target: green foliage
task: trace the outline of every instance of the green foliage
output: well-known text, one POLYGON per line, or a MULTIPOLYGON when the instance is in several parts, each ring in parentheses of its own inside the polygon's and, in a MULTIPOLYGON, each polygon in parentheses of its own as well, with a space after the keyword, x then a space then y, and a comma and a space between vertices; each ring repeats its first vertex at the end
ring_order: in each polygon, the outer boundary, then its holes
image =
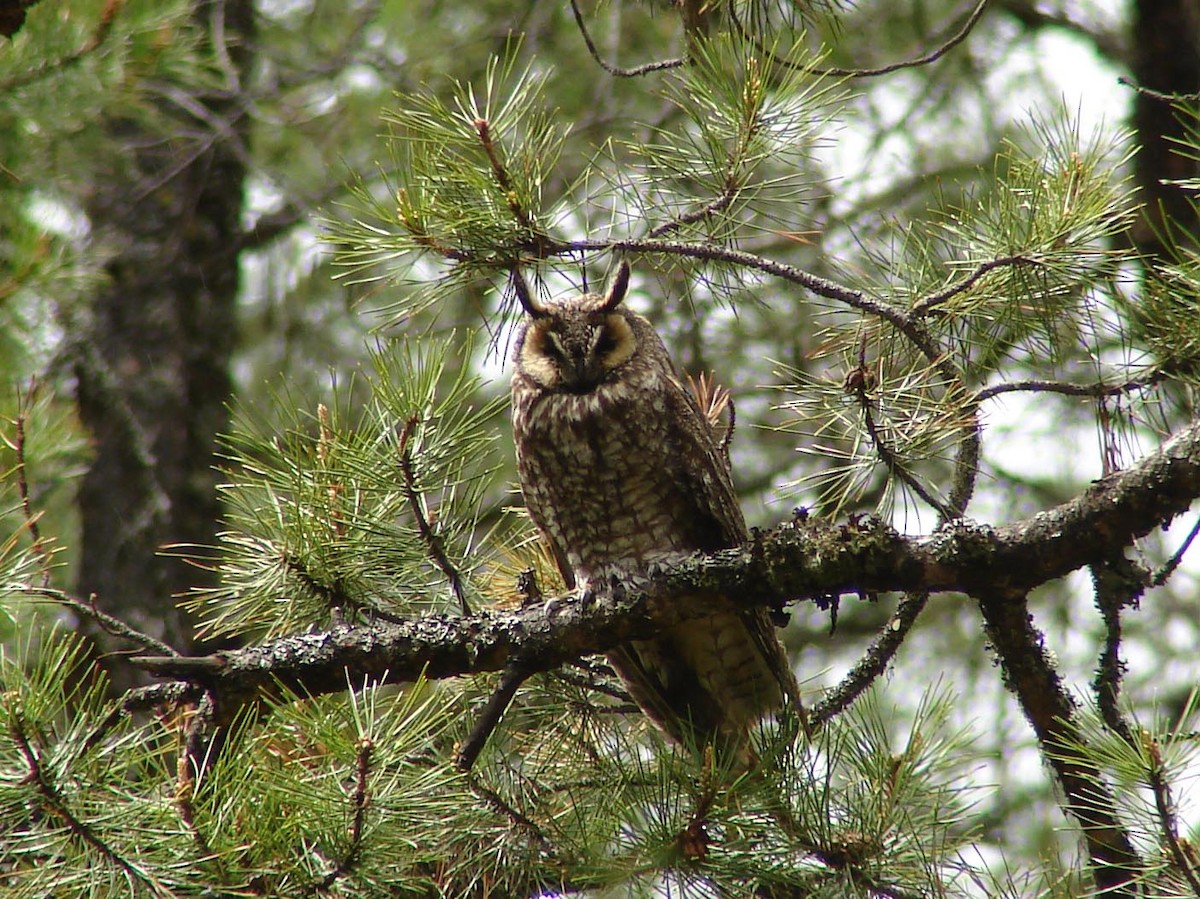
MULTIPOLYGON (((570 871, 565 887, 648 896, 666 887, 683 895, 743 895, 756 886, 768 891, 796 889, 832 896, 854 894, 853 875, 898 890, 959 893, 953 872, 974 835, 962 825, 961 780, 970 773, 974 758, 965 736, 950 727, 950 698, 930 696, 907 731, 870 696, 847 718, 807 745, 793 720, 761 728, 754 745, 760 761, 750 773, 715 760, 710 752, 695 753, 658 744, 652 756, 630 735, 622 719, 591 700, 557 728, 532 730, 506 726, 477 770, 479 781, 500 796, 502 808, 518 813, 526 839, 542 852, 527 861, 510 847, 488 870, 519 883, 548 883, 570 871), (514 768, 511 752, 518 752, 523 764, 514 768)), ((478 866, 456 874, 478 877, 478 866)))
MULTIPOLYGON (((453 83, 448 101, 428 87, 401 98, 404 103, 383 115, 394 126, 388 137, 395 185, 384 194, 359 181, 347 220, 327 220, 328 235, 338 244, 338 259, 355 279, 370 280, 409 271, 417 254, 443 266, 433 282, 423 276, 388 309, 399 320, 435 304, 477 278, 604 243, 638 236, 692 238, 734 243, 762 232, 788 234, 799 229, 816 191, 808 163, 845 94, 838 85, 804 74, 812 59, 800 41, 779 58, 744 39, 722 37, 700 47, 693 64, 671 74, 661 97, 671 110, 665 124, 642 125, 629 140, 608 140, 596 148, 572 147, 590 155, 591 165, 579 180, 555 176, 571 130, 561 112, 551 111, 544 95, 547 78, 517 67, 517 44, 490 63, 478 94, 470 84, 453 83), (548 184, 559 190, 547 196, 548 184)), ((679 265, 679 260, 666 255, 664 265, 679 265)))
POLYGON ((418 682, 403 693, 362 684, 342 695, 313 701, 291 696, 269 713, 275 722, 267 729, 254 719, 243 720, 226 735, 221 752, 201 771, 176 770, 181 720, 156 719, 139 723, 116 713, 77 638, 55 633, 20 656, 0 655, 0 823, 6 834, 0 864, 6 897, 189 895, 311 894, 353 870, 356 896, 386 895, 398 885, 416 890, 429 880, 419 874, 421 866, 438 860, 418 830, 440 822, 467 797, 463 779, 428 750, 456 717, 436 690, 418 682))
POLYGON ((430 561, 434 542, 460 580, 464 601, 478 604, 477 574, 488 565, 487 534, 480 531, 479 518, 497 469, 495 420, 502 406, 498 400, 478 402, 480 380, 457 362, 452 341, 409 339, 395 346, 381 346, 372 355, 375 376, 369 380, 370 399, 359 405, 353 384, 335 384, 329 404, 308 415, 282 399, 281 407, 294 409, 294 419, 282 434, 245 415, 227 440, 229 482, 223 488, 230 509, 215 565, 222 581, 189 601, 209 633, 278 635, 328 623, 333 608, 352 616, 373 611, 391 614, 458 607, 448 573, 430 561))
POLYGON ((1194 852, 1189 841, 1194 838, 1194 828, 1189 829, 1179 818, 1179 799, 1189 793, 1194 786, 1200 754, 1200 742, 1190 725, 1200 707, 1200 689, 1193 688, 1179 708, 1169 714, 1163 708, 1155 708, 1152 721, 1143 725, 1134 709, 1123 709, 1133 726, 1127 735, 1116 733, 1096 708, 1090 706, 1081 717, 1084 725, 1080 743, 1062 748, 1061 757, 1070 758, 1072 753, 1080 753, 1094 761, 1107 780, 1117 785, 1117 812, 1127 825, 1147 863, 1137 878, 1151 894, 1192 889, 1195 885, 1182 883, 1180 856, 1194 852))
MULTIPOLYGON (((115 714, 75 638, 57 633, 19 657, 0 656, 0 823, 10 835, 0 856, 8 896, 42 896, 67 888, 74 895, 205 895, 209 890, 295 896, 335 887, 344 896, 377 896, 433 890, 440 895, 526 894, 537 888, 600 889, 649 895, 667 883, 691 896, 717 889, 738 895, 750 885, 812 889, 831 896, 855 894, 848 870, 894 889, 962 893, 954 884, 961 850, 971 842, 958 785, 975 764, 964 735, 950 728, 951 697, 929 697, 914 722, 901 726, 870 697, 810 746, 797 739, 795 721, 761 729, 756 742, 760 763, 748 774, 715 764, 712 756, 663 747, 650 757, 628 731, 627 719, 587 700, 588 712, 560 717, 558 727, 504 727, 472 776, 448 766, 448 741, 463 724, 445 689, 421 682, 402 691, 365 684, 320 699, 288 696, 232 727, 203 768, 174 766, 187 716, 140 722, 115 714)), ((551 681, 548 695, 536 683, 513 714, 517 721, 541 701, 561 702, 561 689, 551 681)))
POLYGON ((126 717, 110 720, 105 681, 88 662, 81 639, 53 631, 26 642, 17 653, 0 653, 0 815, 6 836, 1 856, 5 894, 14 897, 70 894, 78 896, 145 895, 162 889, 155 860, 142 854, 146 844, 168 849, 164 842, 179 831, 178 819, 159 794, 162 783, 170 778, 172 756, 155 723, 133 723, 126 717))
POLYGON ((674 108, 665 125, 645 125, 646 138, 622 143, 635 168, 627 172, 625 161, 614 153, 609 169, 612 179, 610 189, 624 201, 625 227, 630 235, 645 231, 726 242, 754 236, 756 231, 800 231, 819 193, 812 171, 812 154, 849 98, 839 82, 813 77, 806 68, 820 62, 799 39, 784 54, 724 34, 698 47, 692 63, 669 75, 661 95, 674 108))
POLYGON ((411 315, 478 273, 512 261, 547 232, 554 217, 542 189, 556 163, 568 130, 546 110, 544 97, 545 77, 529 67, 517 73, 516 46, 504 57, 491 60, 479 93, 470 83, 454 83, 449 103, 428 87, 406 98, 406 104, 386 111, 383 118, 393 126, 388 139, 397 186, 384 201, 361 181, 356 189, 352 223, 326 222, 331 236, 341 245, 340 260, 355 278, 374 279, 384 271, 393 274, 411 254, 431 252, 462 264, 433 291, 407 291, 392 309, 397 318, 411 315))
MULTIPOLYGON (((821 376, 799 366, 780 369, 784 431, 804 437, 802 451, 824 462, 788 485, 796 491, 815 490, 821 506, 835 515, 876 496, 876 509, 890 515, 901 496, 905 506, 949 490, 948 465, 979 407, 981 388, 1034 375, 1047 381, 1060 371, 1077 384, 1085 377, 1117 385, 1149 374, 1150 368, 1109 352, 1130 340, 1121 321, 1122 297, 1130 287, 1135 254, 1119 242, 1132 223, 1137 201, 1123 167, 1130 153, 1127 135, 1082 137, 1072 124, 1053 123, 1030 129, 1024 140, 1009 142, 995 163, 992 177, 979 177, 982 193, 934 211, 922 229, 907 228, 892 259, 879 268, 904 275, 871 288, 919 316, 925 332, 950 349, 958 377, 886 322, 833 312, 816 357, 839 377, 821 376)), ((1172 356, 1187 359, 1188 347, 1173 340, 1172 356)))
POLYGON ((1170 376, 1190 385, 1196 385, 1200 377, 1200 321, 1196 314, 1200 301, 1200 255, 1194 249, 1183 247, 1174 262, 1160 267, 1153 273, 1139 302, 1125 304, 1135 337, 1146 346, 1151 362, 1170 376))

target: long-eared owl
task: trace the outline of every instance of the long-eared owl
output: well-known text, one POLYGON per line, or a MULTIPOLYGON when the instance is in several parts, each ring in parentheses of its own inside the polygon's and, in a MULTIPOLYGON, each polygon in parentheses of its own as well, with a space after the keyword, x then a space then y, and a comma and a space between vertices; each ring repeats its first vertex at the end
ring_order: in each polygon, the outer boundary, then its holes
MULTIPOLYGON (((518 296, 529 315, 515 341, 512 410, 520 482, 528 512, 553 550, 566 585, 578 589, 645 572, 652 563, 671 562, 696 551, 713 551, 741 544, 749 535, 733 489, 729 465, 711 422, 680 377, 651 322, 622 306, 630 271, 623 261, 604 294, 586 294, 547 304, 537 303, 519 276, 514 276, 518 296)), ((741 610, 731 603, 728 609, 688 620, 650 640, 632 642, 607 656, 637 704, 674 739, 697 746, 718 737, 740 743, 752 724, 794 695, 795 681, 766 609, 741 610)))

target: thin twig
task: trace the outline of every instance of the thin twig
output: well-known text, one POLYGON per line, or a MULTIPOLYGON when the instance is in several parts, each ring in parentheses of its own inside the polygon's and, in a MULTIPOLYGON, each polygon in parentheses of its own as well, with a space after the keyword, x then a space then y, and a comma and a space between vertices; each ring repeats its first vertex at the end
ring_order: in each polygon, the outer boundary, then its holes
POLYGON ((925 355, 940 358, 942 354, 917 322, 911 319, 906 310, 864 292, 818 276, 792 265, 731 247, 714 244, 671 241, 649 238, 631 238, 613 241, 583 240, 563 243, 553 249, 562 254, 589 250, 600 251, 619 251, 638 254, 661 253, 737 265, 781 278, 804 288, 816 295, 843 303, 848 306, 891 323, 916 343, 925 355))
POLYGON ((1196 522, 1178 549, 1167 562, 1152 575, 1150 581, 1152 586, 1163 586, 1177 568, 1193 542, 1200 532, 1200 517, 1196 522))
MULTIPOLYGON (((967 401, 962 408, 961 436, 958 441, 950 489, 946 501, 947 511, 940 514, 939 526, 964 515, 973 496, 979 475, 982 444, 982 429, 979 418, 979 403, 967 401)), ((944 375, 947 370, 958 371, 947 363, 937 367, 944 375)), ((952 387, 965 391, 960 377, 952 382, 952 387)))
MULTIPOLYGON (((865 314, 887 321, 912 341, 927 359, 936 365, 945 364, 945 353, 930 337, 922 322, 912 317, 907 310, 880 298, 811 273, 792 265, 731 247, 705 242, 672 241, 649 237, 612 240, 591 240, 559 241, 540 235, 537 250, 539 259, 551 256, 573 256, 588 252, 620 252, 630 254, 663 254, 732 264, 777 277, 806 289, 815 295, 842 303, 865 314)), ((461 261, 476 258, 470 254, 430 244, 430 248, 449 258, 461 261)), ((409 222, 404 223, 419 241, 422 237, 409 222)), ((950 380, 959 380, 955 374, 950 380)))
POLYGON ((599 671, 582 658, 571 665, 578 673, 563 668, 554 672, 554 677, 562 682, 607 696, 632 708, 637 708, 628 692, 616 684, 616 674, 604 662, 605 671, 599 671))
POLYGON ((200 696, 193 709, 188 710, 189 715, 183 743, 177 765, 177 776, 181 779, 186 778, 193 779, 199 777, 207 769, 214 759, 215 751, 214 735, 218 734, 216 696, 211 690, 205 690, 200 696))
POLYGON ((1172 93, 1166 93, 1138 85, 1124 75, 1117 79, 1118 84, 1131 88, 1139 94, 1158 100, 1174 103, 1181 102, 1192 102, 1200 100, 1200 92, 1188 94, 1172 93))
POLYGON ((418 490, 411 455, 408 444, 412 434, 421 421, 417 416, 412 416, 405 424, 399 439, 399 458, 403 479, 403 488, 419 534, 433 562, 447 579, 464 615, 471 615, 472 611, 467 599, 462 577, 446 554, 443 541, 440 535, 435 533, 424 512, 421 496, 418 490))
POLYGON ((125 622, 100 610, 95 603, 95 594, 85 601, 62 590, 45 586, 21 585, 12 588, 12 592, 30 596, 40 596, 73 610, 97 623, 110 635, 126 639, 138 644, 150 650, 178 659, 181 654, 174 648, 159 640, 134 628, 125 622))
POLYGON ((468 262, 475 258, 474 254, 446 244, 429 233, 423 222, 417 215, 408 197, 407 189, 402 187, 396 191, 396 211, 401 224, 407 229, 416 244, 447 259, 459 262, 468 262))
POLYGON ((657 226, 650 230, 646 235, 652 239, 661 238, 686 226, 708 218, 726 209, 737 195, 736 186, 730 181, 720 196, 701 207, 657 226))
POLYGON ((1122 634, 1121 612, 1124 607, 1134 605, 1145 590, 1144 577, 1130 570, 1131 563, 1121 555, 1107 562, 1093 564, 1090 568, 1092 574, 1095 603, 1101 613, 1105 630, 1105 638, 1098 662, 1093 687, 1101 716, 1107 727, 1132 746, 1135 742, 1134 733, 1129 723, 1120 712, 1119 699, 1125 667, 1120 657, 1122 634))
POLYGON ((781 59, 762 43, 761 39, 751 33, 736 14, 736 4, 730 4, 731 15, 736 26, 745 38, 752 41, 758 50, 769 56, 773 62, 783 67, 822 77, 876 77, 904 69, 920 67, 935 62, 956 46, 964 41, 981 18, 989 0, 980 0, 956 33, 935 49, 919 57, 874 68, 853 68, 805 66, 781 59))
MULTIPOLYGON (((206 836, 197 824, 194 804, 195 788, 200 769, 192 761, 187 752, 181 752, 176 761, 176 780, 174 794, 175 804, 179 817, 192 839, 201 858, 212 858, 216 857, 206 836)), ((187 732, 188 738, 185 744, 189 741, 198 717, 193 717, 189 722, 187 732)), ((189 710, 188 714, 198 716, 197 710, 189 710)))
POLYGON ((341 859, 337 863, 321 880, 310 888, 309 893, 326 892, 333 886, 335 882, 347 874, 355 864, 361 851, 366 814, 370 799, 368 791, 368 780, 370 772, 370 762, 375 743, 366 735, 359 740, 356 756, 356 773, 355 788, 351 798, 353 812, 349 835, 349 844, 341 859))
POLYGON ((977 266, 975 270, 961 280, 937 292, 924 297, 912 306, 911 313, 919 317, 926 315, 951 298, 968 290, 982 277, 989 272, 1003 267, 1039 264, 1033 259, 1019 254, 986 261, 977 266))
POLYGON ((1178 833, 1178 821, 1168 782, 1165 776, 1165 769, 1158 744, 1152 741, 1148 747, 1150 762, 1148 774, 1163 835, 1176 866, 1190 885, 1194 895, 1200 897, 1200 874, 1182 845, 1178 833))
POLYGON ((102 741, 115 726, 137 712, 171 706, 176 706, 198 701, 202 688, 180 681, 167 683, 155 684, 129 689, 114 703, 108 714, 96 727, 83 743, 82 755, 89 752, 102 741))
POLYGON ((16 459, 15 474, 26 528, 30 535, 33 551, 41 561, 42 587, 47 587, 51 579, 52 557, 41 535, 38 522, 41 516, 41 512, 34 514, 28 479, 26 450, 27 440, 25 428, 29 410, 34 401, 38 387, 37 378, 31 378, 27 393, 18 392, 18 411, 14 422, 15 434, 12 442, 5 441, 15 453, 16 459))
POLYGON ((901 599, 892 615, 881 629, 866 652, 839 684, 828 691, 812 709, 809 718, 811 725, 817 727, 823 725, 850 706, 875 680, 885 672, 929 599, 929 593, 907 593, 901 599))
POLYGON ((571 0, 571 8, 578 28, 591 56, 607 73, 616 77, 635 77, 658 71, 667 70, 679 67, 685 64, 685 59, 678 58, 648 63, 628 69, 611 65, 602 58, 586 26, 576 0, 571 0))
POLYGON ((1053 393, 1070 396, 1099 398, 1119 395, 1154 386, 1165 379, 1165 375, 1160 368, 1150 374, 1139 378, 1134 378, 1119 384, 1077 384, 1049 380, 1031 379, 998 384, 979 390, 975 395, 975 401, 980 402, 1003 394, 1017 392, 1040 392, 1053 393))
POLYGON ((532 233, 533 224, 526 210, 520 205, 510 177, 504 164, 499 156, 498 150, 491 134, 489 121, 478 117, 473 123, 491 167, 494 176, 514 217, 521 226, 532 233))
POLYGON ((490 736, 494 731, 522 683, 530 676, 530 672, 517 662, 513 662, 505 669, 500 682, 469 735, 461 745, 455 757, 455 767, 461 771, 470 771, 490 736))
POLYGON ((863 415, 864 426, 875 447, 878 456, 890 473, 911 489, 946 521, 959 516, 943 500, 933 495, 907 468, 896 452, 888 443, 879 430, 874 418, 871 401, 864 388, 855 392, 863 415))
POLYGON ((510 804, 494 790, 482 783, 475 773, 467 773, 467 781, 473 792, 495 810, 506 816, 510 821, 527 834, 544 850, 550 850, 552 845, 541 829, 533 820, 510 804))

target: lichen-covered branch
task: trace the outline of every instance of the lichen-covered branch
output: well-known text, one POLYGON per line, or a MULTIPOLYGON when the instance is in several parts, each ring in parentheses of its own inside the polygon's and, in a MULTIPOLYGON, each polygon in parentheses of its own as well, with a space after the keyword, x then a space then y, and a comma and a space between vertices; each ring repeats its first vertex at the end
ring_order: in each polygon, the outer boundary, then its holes
POLYGON ((888 591, 960 592, 976 596, 1020 596, 1037 586, 1104 559, 1187 510, 1200 493, 1200 424, 1198 420, 1134 466, 1095 482, 1075 499, 1025 520, 996 528, 958 519, 926 537, 903 537, 883 524, 869 521, 835 525, 796 519, 758 536, 752 545, 694 557, 639 583, 585 600, 563 596, 516 611, 491 611, 469 616, 429 615, 404 621, 294 635, 258 646, 196 658, 142 657, 137 663, 157 674, 200 684, 218 696, 224 713, 280 687, 304 694, 339 692, 365 677, 403 683, 421 676, 440 678, 502 670, 519 654, 523 671, 534 673, 653 634, 707 611, 703 596, 733 597, 748 606, 778 604, 831 594, 888 591), (685 606, 671 600, 680 594, 698 597, 685 606))
POLYGON ((1113 896, 1133 896, 1132 882, 1142 865, 1126 831, 1114 813, 1115 800, 1098 767, 1081 749, 1084 742, 1076 721, 1076 708, 1044 644, 1043 634, 1034 626, 1023 592, 995 591, 979 596, 987 635, 998 657, 1006 686, 1014 693, 1065 795, 1067 810, 1079 821, 1091 861, 1098 892, 1113 896))

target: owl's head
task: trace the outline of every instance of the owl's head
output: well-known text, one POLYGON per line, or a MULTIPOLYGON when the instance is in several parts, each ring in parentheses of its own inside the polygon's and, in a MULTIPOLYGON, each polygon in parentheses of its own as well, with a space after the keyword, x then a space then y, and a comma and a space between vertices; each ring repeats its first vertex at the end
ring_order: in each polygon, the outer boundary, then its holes
POLYGON ((640 317, 619 307, 625 295, 630 275, 628 263, 622 261, 603 294, 584 294, 567 300, 544 304, 537 302, 519 275, 514 276, 517 296, 531 318, 518 337, 514 356, 519 372, 548 392, 587 393, 611 377, 635 355, 639 348, 640 317))

